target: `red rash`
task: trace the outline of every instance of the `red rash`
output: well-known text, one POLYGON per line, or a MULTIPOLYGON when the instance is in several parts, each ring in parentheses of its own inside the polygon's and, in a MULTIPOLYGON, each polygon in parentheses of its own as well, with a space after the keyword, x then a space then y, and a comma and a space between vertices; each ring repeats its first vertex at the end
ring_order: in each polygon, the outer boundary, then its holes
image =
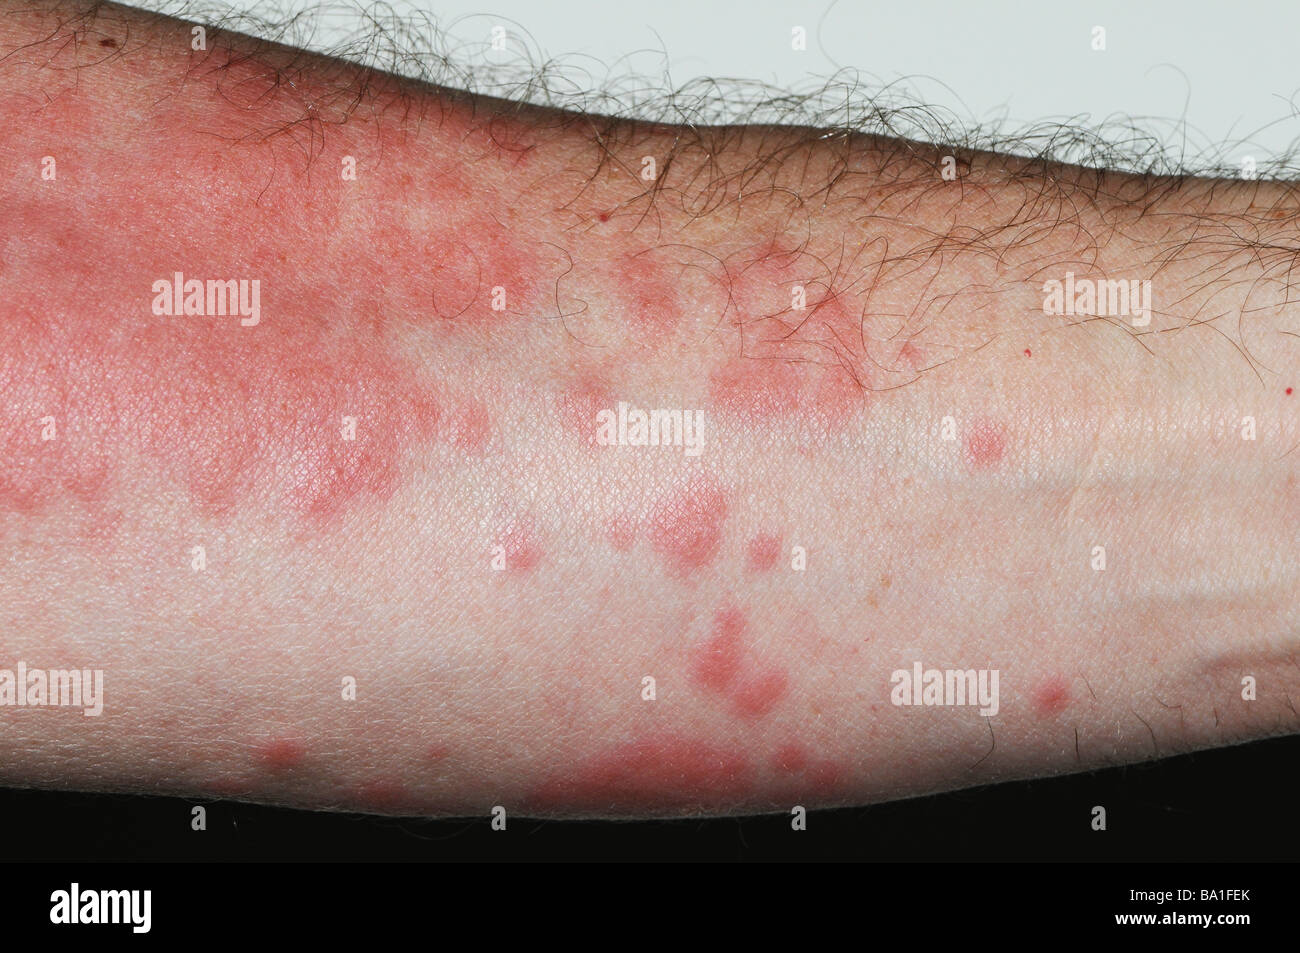
POLYGON ((767 714, 783 699, 788 690, 788 678, 784 673, 776 670, 764 670, 748 674, 737 687, 733 695, 733 703, 737 712, 747 718, 757 718, 767 714))
POLYGON ((777 358, 736 357, 726 361, 710 375, 709 396, 712 409, 720 414, 737 418, 750 425, 768 425, 795 417, 811 417, 826 425, 842 423, 849 413, 864 400, 864 390, 842 367, 806 363, 796 364, 777 358))
POLYGON ((1043 681, 1035 690, 1033 694, 1033 707, 1041 717, 1050 717, 1060 714, 1068 707, 1071 697, 1068 682, 1062 676, 1054 675, 1043 681))
POLYGON ((965 447, 966 459, 973 469, 987 469, 996 465, 1004 458, 1006 450, 1006 440, 1004 432, 1001 428, 987 421, 977 421, 965 437, 965 447))
POLYGON ((612 391, 604 381, 594 374, 588 373, 581 376, 561 393, 558 400, 560 418, 566 429, 575 434, 583 446, 600 447, 597 437, 597 414, 602 410, 613 410, 617 404, 612 391))
POLYGON ((266 305, 259 325, 246 328, 230 316, 156 316, 149 313, 146 283, 140 285, 141 312, 129 317, 81 306, 54 319, 18 305, 0 329, 0 383, 5 394, 0 437, 0 508, 31 514, 57 504, 60 493, 83 503, 100 503, 110 485, 130 483, 129 465, 181 488, 190 502, 209 515, 223 515, 250 498, 259 498, 323 525, 367 500, 387 501, 399 486, 404 456, 413 441, 433 436, 440 408, 424 381, 379 339, 360 349, 342 345, 338 330, 322 315, 291 318, 266 305), (42 441, 42 418, 53 417, 55 439, 42 441))
POLYGON ((692 668, 694 680, 703 687, 716 691, 724 691, 737 679, 743 659, 744 648, 742 638, 746 625, 745 615, 737 609, 725 609, 715 616, 712 637, 696 651, 692 668))
POLYGON ((620 552, 628 552, 635 543, 637 528, 635 520, 628 515, 620 515, 611 519, 607 527, 606 536, 612 546, 620 552))
POLYGON ((622 256, 618 263, 614 279, 625 310, 642 336, 671 333, 677 325, 682 306, 674 286, 665 280, 664 265, 652 259, 650 255, 629 255, 622 256))
POLYGON ((844 772, 833 760, 812 758, 803 746, 795 742, 788 742, 780 747, 771 760, 771 769, 787 781, 783 787, 794 797, 817 796, 831 796, 841 790, 845 782, 844 772))
POLYGON ((419 802, 400 783, 383 780, 373 780, 364 783, 355 790, 354 797, 358 803, 368 809, 383 813, 395 813, 408 812, 412 814, 420 813, 419 802))
POLYGON ((542 809, 616 814, 633 812, 655 814, 728 807, 752 789, 752 771, 745 760, 734 748, 717 746, 695 739, 670 735, 662 738, 644 738, 614 748, 584 761, 533 791, 528 803, 542 809))
POLYGON ((706 477, 696 477, 687 487, 660 500, 650 515, 650 538, 653 549, 664 559, 673 574, 685 576, 711 565, 719 555, 728 508, 726 497, 722 490, 706 477))
POLYGON ((690 666, 691 677, 697 685, 727 698, 736 714, 746 719, 757 719, 771 712, 788 692, 788 677, 780 670, 765 666, 751 658, 743 638, 748 624, 744 612, 728 607, 715 615, 711 637, 693 651, 690 666))
POLYGON ((492 421, 486 406, 480 401, 471 399, 463 402, 444 418, 443 437, 455 447, 471 455, 482 455, 492 434, 492 421))
POLYGON ((503 549, 506 569, 512 572, 524 573, 533 569, 541 562, 542 551, 530 522, 523 522, 512 525, 506 533, 501 544, 503 549))
POLYGON ((860 319, 852 314, 844 301, 827 288, 823 264, 775 244, 756 248, 731 263, 736 270, 728 276, 729 320, 737 332, 737 347, 710 377, 710 398, 715 412, 740 418, 750 424, 769 424, 791 417, 811 417, 828 426, 838 424, 863 402, 869 374, 860 319))
POLYGON ((267 767, 276 771, 288 770, 297 766, 302 762, 305 756, 305 750, 301 744, 291 739, 275 739, 260 746, 257 752, 259 760, 267 767))
POLYGON ((533 316, 543 300, 543 285, 530 271, 535 259, 513 238, 510 230, 493 221, 474 220, 456 224, 427 242, 425 261, 430 274, 437 276, 436 286, 430 291, 432 313, 445 322, 450 330, 473 328, 490 330, 495 323, 522 316, 533 316), (498 310, 494 303, 494 289, 500 289, 503 296, 495 300, 503 306, 498 310))
POLYGON ((809 759, 806 750, 799 744, 791 742, 781 746, 773 757, 772 762, 773 770, 785 774, 797 774, 805 770, 809 763, 809 759))
POLYGON ((771 534, 763 533, 752 538, 748 544, 746 565, 750 572, 764 572, 772 569, 776 564, 781 552, 781 537, 771 534))
MULTIPOLYGON (((320 121, 310 159, 262 134, 302 121, 304 101, 335 101, 329 89, 283 84, 281 74, 257 59, 215 49, 182 93, 158 99, 145 117, 124 127, 114 148, 142 160, 107 165, 90 161, 104 82, 139 83, 133 71, 97 73, 96 81, 60 86, 57 109, 33 110, 28 134, 58 158, 58 179, 5 192, 5 224, 24 240, 6 251, 5 276, 40 291, 10 299, 0 328, 0 512, 38 513, 69 503, 98 507, 114 489, 138 486, 191 504, 206 516, 224 516, 255 495, 265 512, 287 511, 318 526, 397 492, 408 454, 419 455, 418 441, 438 439, 443 406, 433 386, 438 370, 415 363, 397 335, 405 327, 494 330, 502 322, 549 312, 564 263, 527 236, 492 184, 527 156, 526 123, 457 107, 437 115, 456 153, 408 149, 409 128, 373 117, 403 99, 396 85, 372 76, 376 108, 357 110, 348 123, 320 121), (256 320, 238 310, 238 294, 222 315, 208 310, 206 293, 218 282, 258 283, 260 303, 256 320), (155 282, 171 281, 178 272, 204 289, 159 312, 155 282), (448 173, 452 156, 477 143, 486 153, 471 177, 448 173), (186 137, 182 147, 158 151, 155 145, 192 126, 201 114, 207 135, 186 137), (407 198, 410 188, 422 188, 432 205, 418 216, 407 198), (344 155, 357 159, 357 180, 345 181, 337 171, 344 155), (492 311, 492 287, 505 288, 505 311, 492 311), (43 418, 52 418, 57 437, 42 441, 43 418), (355 440, 344 437, 345 417, 356 418, 355 440)), ((458 449, 479 453, 488 434, 484 412, 466 405, 448 428, 458 449)), ((115 58, 98 69, 119 69, 115 58)))

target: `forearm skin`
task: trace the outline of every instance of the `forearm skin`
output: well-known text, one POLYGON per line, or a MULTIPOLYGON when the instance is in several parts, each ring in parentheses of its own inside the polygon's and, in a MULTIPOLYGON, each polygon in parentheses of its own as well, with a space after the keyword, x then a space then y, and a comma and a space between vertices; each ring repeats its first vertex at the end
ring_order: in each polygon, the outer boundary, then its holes
POLYGON ((10 784, 217 794, 309 806, 405 813, 623 815, 736 812, 882 800, 940 789, 1129 761, 1296 730, 1297 434, 1293 380, 1296 322, 1282 269, 1290 218, 1255 236, 1275 257, 1239 244, 1242 221, 1269 222, 1292 194, 1281 185, 1148 184, 1144 204, 1132 180, 974 156, 947 182, 934 155, 868 139, 821 139, 802 130, 685 130, 617 125, 439 93, 218 33, 197 53, 188 26, 110 7, 76 20, 76 7, 6 6, 0 19, 0 191, 5 223, 0 282, 0 537, 5 555, 0 664, 104 669, 104 714, 17 705, 0 709, 0 781, 10 784), (1042 283, 1067 272, 1152 280, 1157 300, 1151 327, 1044 314, 1042 283), (605 446, 596 415, 621 403, 702 411, 704 448, 605 446), (999 710, 891 704, 892 672, 925 668, 999 671, 999 710), (258 315, 156 314, 154 281, 258 279, 258 315), (1258 700, 1242 700, 1242 676, 1258 679, 1258 700))

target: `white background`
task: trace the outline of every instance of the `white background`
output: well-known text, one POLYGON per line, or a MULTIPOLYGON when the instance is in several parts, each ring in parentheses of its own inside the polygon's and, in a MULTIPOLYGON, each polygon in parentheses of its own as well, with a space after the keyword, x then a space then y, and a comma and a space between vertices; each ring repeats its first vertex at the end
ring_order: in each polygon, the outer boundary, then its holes
MULTIPOLYGON (((558 62, 565 81, 591 87, 613 76, 637 75, 657 91, 699 77, 758 79, 784 89, 806 91, 844 67, 856 71, 867 85, 904 82, 914 100, 950 109, 961 122, 1012 132, 1042 121, 1058 121, 1093 127, 1125 121, 1158 138, 1173 161, 1212 158, 1233 166, 1248 154, 1261 161, 1286 156, 1300 133, 1294 101, 1300 88, 1300 3, 1113 2, 957 2, 953 0, 858 0, 729 2, 724 0, 493 0, 489 3, 454 0, 390 0, 393 9, 423 11, 441 25, 457 61, 473 69, 495 24, 508 29, 512 55, 558 62), (805 27, 809 41, 805 53, 791 50, 792 27, 805 27), (1106 52, 1091 49, 1094 26, 1106 28, 1106 52)), ((286 10, 317 10, 323 4, 306 0, 223 0, 270 18, 286 10)), ((342 12, 326 22, 356 29, 356 17, 342 12)), ((325 29, 312 46, 327 50, 338 36, 325 29)), ((1112 141, 1121 142, 1127 134, 1118 125, 1105 133, 1112 141)), ((157 8, 164 0, 144 0, 135 5, 157 8)))

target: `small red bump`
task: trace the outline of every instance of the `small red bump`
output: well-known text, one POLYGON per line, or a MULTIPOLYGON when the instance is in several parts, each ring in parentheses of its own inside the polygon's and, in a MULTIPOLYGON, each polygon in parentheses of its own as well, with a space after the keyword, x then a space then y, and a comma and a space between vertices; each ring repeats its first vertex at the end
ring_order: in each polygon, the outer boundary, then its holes
POLYGON ((966 437, 965 444, 966 456, 969 463, 974 469, 986 469, 994 466, 1002 460, 1006 451, 1006 437, 1001 428, 987 421, 979 421, 971 428, 966 437))
POLYGON ((784 672, 772 669, 745 676, 737 687, 733 699, 735 707, 738 713, 748 718, 759 718, 769 713, 782 699, 788 691, 788 680, 784 672))
POLYGON ((761 533, 750 540, 747 550, 747 568, 753 572, 759 572, 771 570, 775 566, 781 551, 781 538, 777 535, 766 533, 761 533))
POLYGON ((1050 717, 1059 714, 1068 707, 1070 700, 1070 692, 1068 682, 1058 674, 1048 678, 1038 686, 1033 695, 1033 706, 1041 717, 1050 717))
POLYGON ((299 765, 304 758, 305 752, 302 744, 290 739, 276 739, 263 744, 258 751, 259 758, 268 767, 277 771, 290 769, 299 765))
POLYGON ((1027 358, 1032 356, 1031 351, 1028 347, 1024 350, 1024 354, 1027 358))
POLYGON ((676 574, 683 576, 712 564, 719 554, 728 506, 723 491, 707 479, 697 478, 684 490, 662 499, 652 512, 650 532, 652 546, 676 574))
POLYGON ((608 212, 602 211, 597 216, 599 221, 603 223, 608 222, 610 217, 608 212))
POLYGON ((696 683, 716 691, 723 691, 736 680, 742 665, 744 648, 741 640, 747 623, 744 613, 736 609, 724 609, 715 616, 712 638, 697 649, 693 660, 692 673, 696 683))
POLYGON ((1293 392, 1293 388, 1291 387, 1287 387, 1285 393, 1290 396, 1293 392))

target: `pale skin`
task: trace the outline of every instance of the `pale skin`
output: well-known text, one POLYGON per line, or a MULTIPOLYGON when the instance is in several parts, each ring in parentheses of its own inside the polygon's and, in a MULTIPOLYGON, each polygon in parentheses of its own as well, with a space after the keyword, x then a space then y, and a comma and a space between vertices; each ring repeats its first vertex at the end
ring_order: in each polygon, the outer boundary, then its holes
POLYGON ((0 8, 0 196, 8 221, 0 256, 0 552, 0 665, 104 670, 104 714, 37 706, 0 707, 0 784, 162 792, 387 813, 610 815, 741 813, 880 801, 1006 779, 1070 772, 1294 732, 1300 724, 1295 527, 1300 505, 1296 364, 1300 308, 1287 299, 1297 202, 1287 184, 1143 180, 971 154, 934 149, 800 129, 643 127, 475 101, 215 32, 196 53, 188 25, 109 6, 87 19, 72 5, 9 3, 0 8), (601 444, 596 414, 619 404, 702 412, 703 449, 601 444), (1044 282, 1081 278, 1151 281, 1152 317, 1047 314, 1044 282), (998 671, 998 707, 893 704, 891 674, 923 668, 998 671), (155 281, 258 279, 260 315, 157 314, 155 281))

